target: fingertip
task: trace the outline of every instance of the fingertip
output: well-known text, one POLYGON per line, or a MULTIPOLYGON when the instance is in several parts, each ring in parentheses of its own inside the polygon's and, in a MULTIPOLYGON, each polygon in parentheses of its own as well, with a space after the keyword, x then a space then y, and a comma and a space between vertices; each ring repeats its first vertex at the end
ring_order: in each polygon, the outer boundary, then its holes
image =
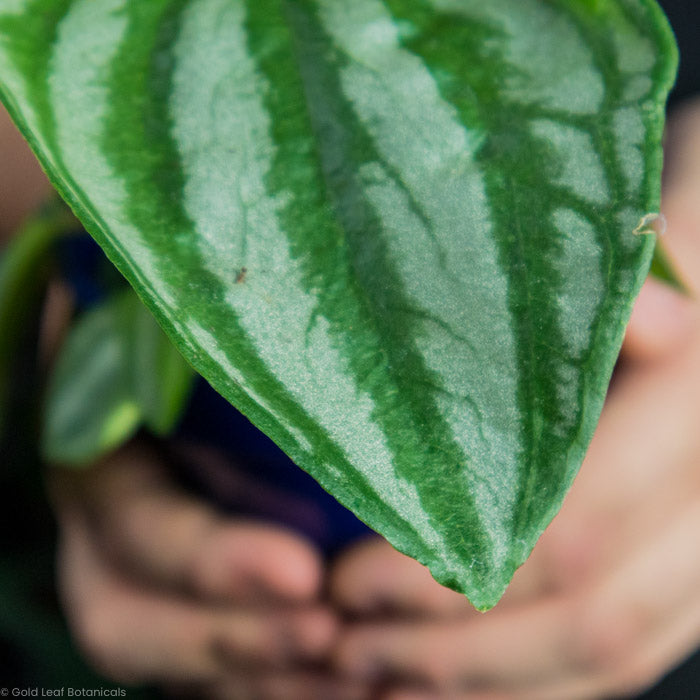
POLYGON ((311 543, 292 533, 271 526, 267 532, 258 532, 261 558, 257 565, 264 581, 268 581, 272 586, 272 592, 289 599, 302 600, 310 599, 318 595, 323 581, 323 567, 321 555, 311 543))

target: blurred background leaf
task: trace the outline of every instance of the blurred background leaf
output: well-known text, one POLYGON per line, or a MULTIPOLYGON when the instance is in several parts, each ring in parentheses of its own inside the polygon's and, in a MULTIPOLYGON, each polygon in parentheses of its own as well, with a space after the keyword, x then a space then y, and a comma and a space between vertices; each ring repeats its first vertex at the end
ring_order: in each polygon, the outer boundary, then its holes
POLYGON ((173 428, 189 397, 195 374, 157 324, 152 315, 130 289, 125 289, 82 315, 72 328, 61 349, 49 385, 44 415, 43 452, 48 461, 65 464, 86 465, 125 442, 142 425, 158 435, 165 435, 173 428))

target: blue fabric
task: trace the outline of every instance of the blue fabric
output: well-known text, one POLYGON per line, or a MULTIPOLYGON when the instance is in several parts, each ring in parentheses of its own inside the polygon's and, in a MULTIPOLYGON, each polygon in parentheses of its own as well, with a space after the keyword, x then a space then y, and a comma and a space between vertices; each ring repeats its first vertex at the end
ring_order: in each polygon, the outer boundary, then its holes
POLYGON ((311 477, 291 461, 284 452, 209 386, 204 380, 199 379, 187 411, 177 431, 176 440, 212 448, 228 456, 230 462, 219 469, 219 476, 212 479, 212 470, 206 470, 194 460, 184 462, 184 473, 189 483, 229 512, 260 518, 288 526, 311 539, 326 555, 330 556, 357 539, 372 532, 369 528, 335 500, 311 477))
POLYGON ((111 286, 110 282, 115 278, 115 270, 95 241, 89 235, 77 233, 61 239, 57 249, 59 264, 63 275, 73 289, 79 311, 83 311, 95 305, 107 295, 111 286))

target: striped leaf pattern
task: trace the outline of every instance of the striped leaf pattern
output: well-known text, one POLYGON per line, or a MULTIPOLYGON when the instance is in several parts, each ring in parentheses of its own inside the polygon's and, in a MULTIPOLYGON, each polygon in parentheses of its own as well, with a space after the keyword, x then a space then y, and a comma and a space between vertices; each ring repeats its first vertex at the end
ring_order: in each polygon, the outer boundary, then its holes
POLYGON ((641 216, 658 210, 663 104, 675 69, 675 47, 666 21, 654 0, 59 0, 4 0, 0 5, 0 87, 4 100, 59 190, 193 366, 339 500, 401 550, 427 564, 439 582, 464 592, 479 609, 492 607, 559 507, 582 460, 596 423, 634 297, 646 275, 654 248, 653 236, 633 235, 641 216))

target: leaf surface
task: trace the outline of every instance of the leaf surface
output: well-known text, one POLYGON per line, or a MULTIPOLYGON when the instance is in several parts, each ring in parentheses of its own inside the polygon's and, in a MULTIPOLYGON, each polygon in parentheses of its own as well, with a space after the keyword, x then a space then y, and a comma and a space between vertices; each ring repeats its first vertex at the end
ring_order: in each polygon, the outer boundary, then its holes
POLYGON ((653 237, 632 235, 642 216, 658 210, 663 104, 675 70, 675 48, 669 28, 653 0, 211 0, 5 0, 0 11, 0 86, 5 101, 60 191, 194 367, 337 498, 401 550, 427 564, 439 582, 464 592, 478 609, 492 606, 557 510, 582 460, 597 420, 634 297, 646 275, 654 248, 653 237))

